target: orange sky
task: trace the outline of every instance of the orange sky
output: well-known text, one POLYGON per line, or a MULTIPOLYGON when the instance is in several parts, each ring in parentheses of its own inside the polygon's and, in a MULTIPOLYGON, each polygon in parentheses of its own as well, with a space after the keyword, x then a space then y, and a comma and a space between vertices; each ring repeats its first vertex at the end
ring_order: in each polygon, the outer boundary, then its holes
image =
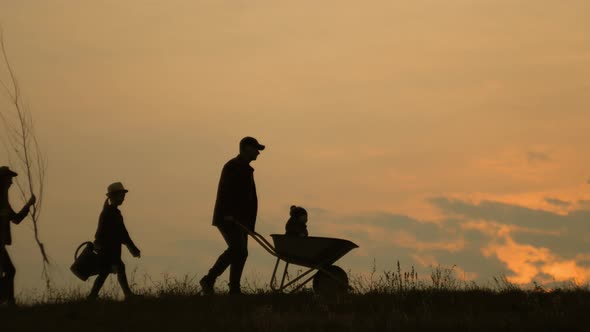
MULTIPOLYGON (((427 270, 430 264, 454 265, 482 282, 503 272, 516 282, 590 279, 585 227, 569 229, 590 207, 589 172, 590 75, 590 6, 586 0, 558 1, 457 0, 449 1, 296 1, 54 1, 0 0, 0 15, 9 54, 37 124, 36 128, 50 163, 42 235, 56 263, 55 278, 66 284, 73 282, 67 270, 76 245, 92 238, 107 184, 121 180, 131 191, 122 209, 129 229, 145 256, 139 261, 124 257, 140 273, 202 276, 223 248, 222 239, 210 223, 218 176, 224 162, 236 154, 238 140, 252 134, 269 147, 254 164, 260 203, 258 230, 263 234, 282 232, 291 203, 309 207, 311 234, 346 237, 362 247, 343 259, 341 265, 359 273, 369 271, 375 257, 379 268, 392 268, 396 260, 427 270), (501 218, 485 209, 488 201, 507 211, 501 218), (523 224, 525 220, 537 218, 539 208, 549 223, 523 224), (565 221, 552 230, 551 220, 565 221), (578 251, 563 248, 578 244, 578 251)), ((18 269, 17 286, 20 290, 37 285, 39 258, 28 226, 17 226, 11 253, 18 269)), ((273 260, 252 244, 246 275, 267 281, 273 260)), ((0 154, 0 165, 8 159, 0 154)))

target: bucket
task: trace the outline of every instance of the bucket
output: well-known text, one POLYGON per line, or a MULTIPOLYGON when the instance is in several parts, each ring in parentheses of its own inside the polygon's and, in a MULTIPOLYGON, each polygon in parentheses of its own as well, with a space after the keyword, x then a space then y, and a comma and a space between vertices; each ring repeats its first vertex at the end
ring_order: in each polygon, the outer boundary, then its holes
POLYGON ((98 274, 98 256, 94 248, 94 244, 91 242, 84 242, 77 248, 74 256, 75 260, 70 269, 77 277, 84 281, 85 281, 91 276, 98 274), (84 246, 84 249, 80 252, 80 251, 84 246))

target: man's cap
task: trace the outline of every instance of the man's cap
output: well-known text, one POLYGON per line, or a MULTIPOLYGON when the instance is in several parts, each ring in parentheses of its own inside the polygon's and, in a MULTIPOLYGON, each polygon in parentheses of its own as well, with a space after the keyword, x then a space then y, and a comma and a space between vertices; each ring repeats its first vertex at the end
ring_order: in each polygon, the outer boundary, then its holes
POLYGON ((240 142, 240 148, 241 148, 248 145, 253 146, 259 150, 264 150, 265 148, 265 146, 259 143, 255 138, 248 136, 246 137, 244 137, 240 142))
POLYGON ((15 177, 19 175, 15 172, 9 169, 9 167, 5 166, 1 166, 0 169, 0 177, 8 176, 11 177, 15 177))
POLYGON ((107 191, 107 195, 110 194, 118 192, 123 192, 127 193, 128 191, 123 185, 121 182, 115 182, 108 186, 107 191))

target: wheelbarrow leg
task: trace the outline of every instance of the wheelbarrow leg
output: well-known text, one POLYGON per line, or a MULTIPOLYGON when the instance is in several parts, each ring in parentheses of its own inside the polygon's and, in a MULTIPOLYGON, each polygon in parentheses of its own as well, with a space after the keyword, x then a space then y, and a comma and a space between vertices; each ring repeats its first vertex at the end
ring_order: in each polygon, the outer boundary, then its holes
POLYGON ((287 262, 285 266, 281 282, 281 289, 283 288, 284 284, 288 269, 289 263, 287 262))
MULTIPOLYGON (((302 279, 315 270, 314 268, 311 268, 305 272, 281 287, 281 288, 277 290, 282 291, 293 285, 302 279)), ((312 276, 299 285, 294 289, 289 292, 291 292, 295 291, 301 288, 313 278, 313 276, 312 276)))
POLYGON ((277 257, 277 258, 273 272, 271 279, 270 286, 273 291, 274 291, 281 290, 276 288, 276 274, 279 264, 280 260, 281 259, 277 257))

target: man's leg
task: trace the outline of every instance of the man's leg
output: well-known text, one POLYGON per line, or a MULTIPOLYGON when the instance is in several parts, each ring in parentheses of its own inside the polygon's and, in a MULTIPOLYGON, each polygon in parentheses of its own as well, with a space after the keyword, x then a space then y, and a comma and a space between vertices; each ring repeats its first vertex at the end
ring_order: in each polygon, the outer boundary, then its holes
POLYGON ((5 250, 4 246, 0 246, 0 303, 2 303, 6 300, 7 294, 7 281, 4 280, 4 275, 5 265, 6 265, 4 256, 5 254, 5 250))
POLYGON ((230 294, 241 294, 241 278, 244 267, 248 256, 247 243, 248 235, 240 229, 237 229, 237 233, 233 234, 233 242, 230 248, 232 260, 230 268, 229 284, 230 290, 230 294))
POLYGON ((14 282, 16 271, 14 266, 5 248, 3 246, 0 250, 0 265, 4 275, 0 278, 0 282, 2 282, 2 286, 4 290, 6 298, 3 300, 6 300, 8 304, 15 304, 14 287, 14 282))
POLYGON ((214 284, 216 279, 232 264, 233 256, 233 252, 235 249, 236 236, 237 232, 237 228, 230 226, 217 226, 226 243, 228 247, 218 258, 213 267, 209 270, 208 274, 201 279, 200 284, 204 292, 208 293, 212 293, 214 284))

